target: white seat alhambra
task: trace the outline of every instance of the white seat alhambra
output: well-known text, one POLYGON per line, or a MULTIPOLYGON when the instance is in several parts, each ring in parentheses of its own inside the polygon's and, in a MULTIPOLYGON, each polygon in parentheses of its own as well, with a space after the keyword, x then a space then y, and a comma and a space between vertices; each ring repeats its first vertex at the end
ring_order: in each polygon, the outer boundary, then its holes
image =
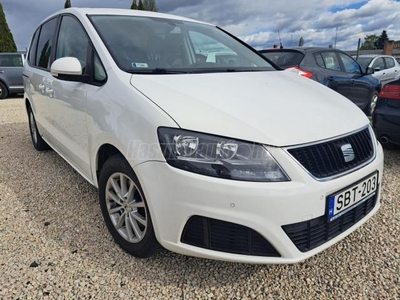
POLYGON ((383 164, 383 152, 363 112, 347 99, 320 84, 279 69, 243 42, 216 26, 184 18, 157 13, 129 10, 71 8, 59 12, 44 20, 33 35, 24 72, 25 98, 33 144, 37 150, 53 149, 90 183, 99 189, 100 206, 107 226, 116 243, 127 252, 137 257, 149 257, 162 247, 181 254, 222 260, 253 263, 295 263, 314 255, 342 239, 368 220, 380 208, 380 192, 383 164))

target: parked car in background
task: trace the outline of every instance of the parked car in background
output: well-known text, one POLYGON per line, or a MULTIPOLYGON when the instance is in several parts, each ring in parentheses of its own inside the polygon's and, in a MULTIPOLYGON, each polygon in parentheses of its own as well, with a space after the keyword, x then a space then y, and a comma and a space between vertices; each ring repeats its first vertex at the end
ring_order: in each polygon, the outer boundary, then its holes
POLYGON ((373 127, 376 133, 377 138, 381 141, 383 145, 390 143, 396 144, 400 144, 400 79, 387 83, 382 89, 379 96, 376 109, 373 114, 373 127))
MULTIPOLYGON (((34 33, 24 71, 25 100, 33 145, 38 150, 54 149, 89 182, 99 189, 100 206, 107 228, 117 244, 128 253, 140 257, 149 257, 162 247, 187 255, 224 260, 253 263, 295 263, 312 256, 344 238, 371 217, 380 208, 380 190, 383 168, 383 151, 374 134, 368 118, 347 99, 313 81, 275 67, 251 47, 213 25, 176 16, 135 10, 69 8, 53 15, 42 22, 34 33), (198 61, 196 54, 216 52, 225 49, 221 61, 218 54, 210 61, 198 61), (231 66, 228 59, 235 59, 236 66, 231 66)), ((79 211, 87 215, 89 227, 93 211, 79 211)))
POLYGON ((0 99, 7 98, 9 95, 17 93, 24 93, 23 80, 23 68, 25 59, 24 54, 18 53, 0 53, 0 99))
POLYGON ((322 84, 327 86, 351 100, 353 102, 368 115, 371 115, 375 107, 378 96, 381 86, 380 81, 372 76, 373 69, 368 68, 364 71, 358 63, 351 57, 344 52, 336 49, 309 47, 303 48, 302 47, 290 49, 269 49, 260 51, 264 56, 277 65, 283 68, 297 73, 305 77, 310 78, 322 84))
POLYGON ((377 78, 381 81, 382 86, 388 82, 395 80, 400 78, 400 64, 395 60, 393 56, 383 55, 359 55, 357 62, 365 69, 368 67, 374 69, 374 74, 371 75, 377 78))

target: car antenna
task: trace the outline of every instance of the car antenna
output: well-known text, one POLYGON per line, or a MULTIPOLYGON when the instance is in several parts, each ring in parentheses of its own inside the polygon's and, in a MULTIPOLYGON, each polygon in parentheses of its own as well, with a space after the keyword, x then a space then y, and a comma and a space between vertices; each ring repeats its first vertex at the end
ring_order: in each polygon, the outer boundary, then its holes
POLYGON ((280 49, 283 49, 283 47, 280 34, 280 30, 278 30, 278 35, 280 43, 280 49))

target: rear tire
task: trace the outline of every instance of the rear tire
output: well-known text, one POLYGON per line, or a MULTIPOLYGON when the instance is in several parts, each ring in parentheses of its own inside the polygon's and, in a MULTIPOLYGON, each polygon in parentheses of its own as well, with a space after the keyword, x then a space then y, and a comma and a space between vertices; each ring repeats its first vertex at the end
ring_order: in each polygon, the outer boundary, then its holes
POLYGON ((34 146, 36 150, 41 151, 49 150, 50 148, 48 144, 44 141, 39 132, 37 126, 33 113, 30 107, 28 107, 28 113, 29 125, 30 133, 32 140, 34 146))
POLYGON ((8 97, 9 93, 8 94, 8 90, 6 86, 3 82, 0 81, 0 99, 4 99, 8 97))
POLYGON ((378 93, 375 91, 374 91, 365 109, 364 110, 364 111, 367 116, 372 116, 373 113, 376 107, 378 98, 378 93))
POLYGON ((122 155, 114 155, 107 160, 100 171, 99 182, 99 195, 101 210, 107 227, 115 242, 126 252, 136 257, 145 258, 152 256, 161 249, 156 239, 148 206, 139 182, 134 172, 131 167, 122 155))

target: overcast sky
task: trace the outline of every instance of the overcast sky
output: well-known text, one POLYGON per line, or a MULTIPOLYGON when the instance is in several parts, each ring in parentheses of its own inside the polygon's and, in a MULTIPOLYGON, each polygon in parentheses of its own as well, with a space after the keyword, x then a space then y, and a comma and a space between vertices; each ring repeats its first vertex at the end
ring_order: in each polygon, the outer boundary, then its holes
MULTIPOLYGON (((218 25, 242 39, 257 49, 270 48, 275 44, 279 44, 279 33, 284 47, 296 46, 301 36, 305 40, 304 46, 327 46, 334 43, 337 29, 337 48, 348 50, 356 49, 358 38, 363 38, 369 34, 381 34, 382 30, 386 30, 390 39, 400 40, 400 1, 388 0, 372 0, 368 1, 354 0, 233 0, 156 0, 160 12, 178 15, 213 23, 218 25)), ((3 6, 7 20, 19 50, 23 50, 28 46, 32 33, 40 22, 49 15, 63 8, 65 0, 0 0, 3 6)), ((81 7, 100 7, 129 8, 132 0, 71 0, 72 6, 81 7)))

